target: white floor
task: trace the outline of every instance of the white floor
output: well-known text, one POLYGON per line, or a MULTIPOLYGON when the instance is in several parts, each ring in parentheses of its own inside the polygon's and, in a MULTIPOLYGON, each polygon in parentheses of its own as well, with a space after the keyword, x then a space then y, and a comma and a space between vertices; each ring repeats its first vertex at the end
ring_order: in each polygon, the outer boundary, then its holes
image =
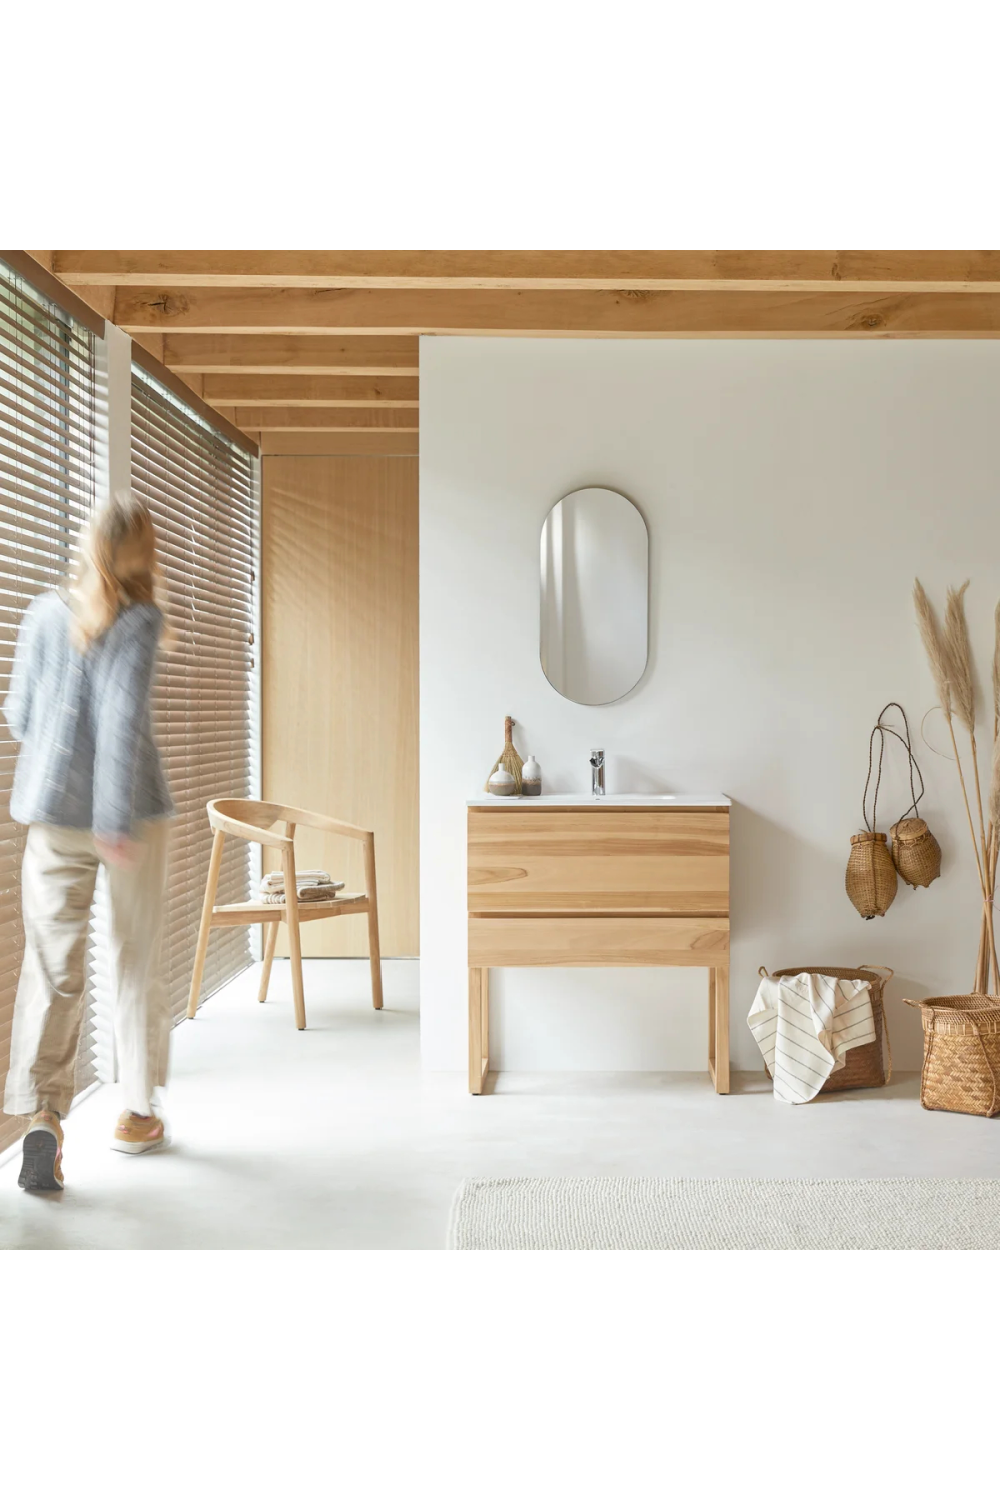
POLYGON ((717 1098, 703 1074, 499 1074, 492 1093, 472 1099, 459 1074, 426 1074, 419 1067, 416 964, 386 963, 386 1010, 371 1011, 364 964, 311 961, 305 977, 309 1028, 301 1034, 293 1026, 287 963, 276 963, 270 1001, 256 1005, 256 968, 242 976, 175 1032, 169 1108, 172 1144, 160 1154, 133 1159, 107 1149, 119 1105, 116 1089, 100 1089, 80 1103, 66 1122, 65 1193, 31 1196, 17 1190, 18 1159, 0 1168, 0 1248, 117 1249, 348 1248, 441 1249, 453 1193, 464 1175, 896 1176, 900 1175, 1000 1176, 1000 1118, 992 1121, 922 1111, 916 1075, 906 1075, 884 1091, 827 1097, 799 1109, 775 1104, 762 1074, 736 1074, 732 1096, 717 1098))

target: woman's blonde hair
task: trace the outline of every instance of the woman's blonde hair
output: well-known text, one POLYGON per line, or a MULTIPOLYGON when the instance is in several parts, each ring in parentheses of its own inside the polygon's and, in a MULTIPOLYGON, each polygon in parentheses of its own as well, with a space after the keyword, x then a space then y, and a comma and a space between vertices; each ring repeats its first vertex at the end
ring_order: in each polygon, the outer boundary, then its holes
MULTIPOLYGON (((120 492, 94 512, 82 536, 80 557, 69 597, 73 614, 72 639, 82 653, 110 628, 121 609, 136 603, 154 603, 166 613, 166 591, 158 560, 155 530, 147 506, 129 492, 120 492)), ((170 645, 169 630, 165 630, 163 644, 170 645)))

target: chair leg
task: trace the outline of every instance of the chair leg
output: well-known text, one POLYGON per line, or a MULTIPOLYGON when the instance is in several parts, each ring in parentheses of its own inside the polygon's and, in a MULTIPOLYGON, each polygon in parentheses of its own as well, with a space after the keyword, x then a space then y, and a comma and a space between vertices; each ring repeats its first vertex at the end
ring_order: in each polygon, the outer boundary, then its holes
POLYGON ((221 830, 216 830, 214 835, 192 975, 187 1012, 187 1017, 192 1020, 196 1014, 212 922, 212 915, 218 883, 225 836, 221 830))
POLYGON ((294 1009, 297 1028, 301 1030, 306 1027, 300 934, 295 870, 293 854, 289 851, 282 856, 285 891, 285 908, 288 933, 294 1009))
POLYGON ((279 923, 276 921, 264 924, 263 963, 258 997, 259 1003, 264 1003, 267 997, 279 923))
POLYGON ((365 886, 369 904, 368 917, 368 928, 372 997, 373 1008, 380 1011, 383 1007, 383 995, 378 922, 374 835, 369 833, 364 842, 365 886))

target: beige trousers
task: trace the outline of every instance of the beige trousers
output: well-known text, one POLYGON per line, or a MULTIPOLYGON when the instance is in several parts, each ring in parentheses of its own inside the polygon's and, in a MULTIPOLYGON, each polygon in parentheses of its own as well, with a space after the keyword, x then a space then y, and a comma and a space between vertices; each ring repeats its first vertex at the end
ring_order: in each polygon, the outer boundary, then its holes
MULTIPOLYGON (((29 830, 22 867, 22 907, 25 947, 14 1012, 4 1110, 11 1115, 29 1115, 46 1108, 67 1114, 73 1097, 75 1064, 85 1009, 85 968, 88 925, 100 861, 90 831, 34 823, 29 830)), ((107 864, 112 971, 114 978, 114 1021, 119 1074, 126 1108, 149 1115, 153 1090, 166 1082, 171 1021, 160 956, 169 823, 159 820, 139 824, 136 833, 142 856, 133 870, 107 864)))

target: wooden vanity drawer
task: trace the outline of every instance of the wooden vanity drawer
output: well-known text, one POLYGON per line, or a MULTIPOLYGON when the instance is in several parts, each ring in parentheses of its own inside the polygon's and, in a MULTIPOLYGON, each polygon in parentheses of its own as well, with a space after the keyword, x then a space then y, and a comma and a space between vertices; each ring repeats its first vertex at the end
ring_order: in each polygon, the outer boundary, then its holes
POLYGON ((469 921, 469 966, 475 968, 523 966, 711 966, 728 961, 729 921, 723 918, 689 917, 685 918, 572 916, 568 917, 472 917, 469 921))
POLYGON ((574 808, 533 811, 506 808, 468 810, 468 909, 471 914, 611 912, 669 915, 727 915, 729 908, 729 809, 687 810, 574 808))

